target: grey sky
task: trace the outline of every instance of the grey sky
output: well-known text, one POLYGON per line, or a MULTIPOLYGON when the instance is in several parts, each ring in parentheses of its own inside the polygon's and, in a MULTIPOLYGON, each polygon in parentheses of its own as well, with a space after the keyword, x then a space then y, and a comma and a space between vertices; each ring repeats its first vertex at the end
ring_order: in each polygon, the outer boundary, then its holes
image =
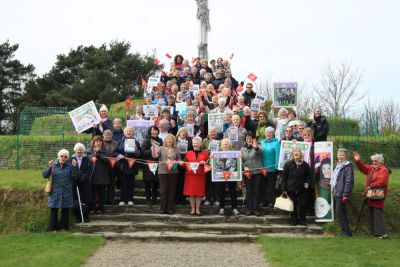
MULTIPOLYGON (((350 60, 354 68, 358 68, 364 71, 363 81, 360 91, 368 91, 371 99, 377 99, 375 94, 400 102, 399 89, 397 80, 400 76, 400 0, 338 0, 332 1, 310 0, 251 0, 245 1, 209 0, 211 28, 209 35, 209 48, 210 58, 222 57, 227 58, 231 53, 235 53, 232 63, 233 74, 239 80, 244 79, 249 72, 253 72, 261 79, 269 78, 273 81, 297 81, 310 87, 319 81, 322 68, 329 62, 334 64, 350 60)), ((26 1, 2 1, 2 14, 0 18, 0 42, 7 40, 21 45, 16 57, 26 63, 32 63, 36 68, 37 74, 41 75, 50 70, 56 59, 57 54, 65 53, 79 45, 98 45, 115 40, 123 40, 130 41, 134 50, 145 54, 155 48, 159 59, 164 62, 168 62, 165 56, 166 51, 173 55, 179 52, 189 59, 197 53, 198 33, 198 22, 196 18, 196 2, 192 0, 115 1, 89 0, 52 1, 48 0, 26 1)))

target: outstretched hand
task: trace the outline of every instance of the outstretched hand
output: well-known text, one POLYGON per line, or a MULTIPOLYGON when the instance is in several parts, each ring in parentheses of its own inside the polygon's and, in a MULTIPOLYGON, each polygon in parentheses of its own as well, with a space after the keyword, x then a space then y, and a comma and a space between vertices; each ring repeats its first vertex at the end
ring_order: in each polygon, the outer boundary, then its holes
POLYGON ((354 150, 353 155, 354 160, 358 161, 359 159, 360 161, 360 155, 356 150, 355 152, 354 150))

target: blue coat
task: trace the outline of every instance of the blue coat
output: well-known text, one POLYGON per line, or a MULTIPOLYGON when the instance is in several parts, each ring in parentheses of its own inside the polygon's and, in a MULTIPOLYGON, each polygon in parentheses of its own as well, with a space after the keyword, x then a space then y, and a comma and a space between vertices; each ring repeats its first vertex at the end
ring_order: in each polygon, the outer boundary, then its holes
POLYGON ((262 163, 263 167, 267 167, 268 168, 268 172, 273 172, 277 171, 278 167, 279 160, 280 146, 280 142, 275 138, 273 138, 269 140, 264 139, 261 143, 261 148, 263 151, 262 159, 262 163))
MULTIPOLYGON (((73 167, 70 161, 67 161, 62 167, 59 162, 58 159, 54 160, 54 170, 52 178, 52 192, 48 198, 48 208, 73 208, 73 186, 74 182, 78 177, 78 172, 79 172, 77 167, 73 167)), ((43 172, 43 178, 49 178, 51 174, 52 167, 48 166, 43 172)))

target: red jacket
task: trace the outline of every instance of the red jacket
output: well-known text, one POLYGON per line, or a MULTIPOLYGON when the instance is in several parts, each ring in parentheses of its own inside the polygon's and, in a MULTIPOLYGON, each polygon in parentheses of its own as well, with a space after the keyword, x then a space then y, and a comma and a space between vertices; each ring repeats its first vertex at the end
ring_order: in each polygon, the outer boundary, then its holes
MULTIPOLYGON (((193 151, 188 151, 185 156, 185 162, 200 162, 202 161, 207 162, 207 161, 209 158, 209 153, 204 151, 199 152, 197 158, 196 157, 196 153, 193 151)), ((205 175, 204 169, 204 165, 199 165, 199 166, 196 172, 196 175, 205 175)), ((185 174, 193 175, 195 174, 190 168, 186 167, 186 171, 185 174)))
MULTIPOLYGON (((369 187, 373 188, 377 188, 384 187, 385 197, 386 198, 387 197, 388 187, 389 171, 384 164, 380 165, 374 173, 372 177, 372 183, 370 183, 370 179, 371 173, 374 167, 374 165, 367 165, 359 159, 356 163, 359 169, 362 173, 367 175, 366 178, 366 191, 369 187)), ((384 206, 384 200, 380 201, 368 201, 368 205, 372 207, 381 208, 385 207, 384 206)))

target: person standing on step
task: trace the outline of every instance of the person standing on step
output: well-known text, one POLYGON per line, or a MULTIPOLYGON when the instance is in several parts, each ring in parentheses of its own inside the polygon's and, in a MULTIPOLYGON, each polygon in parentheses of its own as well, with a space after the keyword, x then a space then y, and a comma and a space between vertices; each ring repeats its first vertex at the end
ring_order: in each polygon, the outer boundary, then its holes
MULTIPOLYGON (((110 166, 109 178, 110 184, 106 186, 107 195, 107 199, 106 203, 110 205, 116 205, 115 200, 116 180, 117 172, 115 166, 114 168, 110 166)), ((108 129, 103 132, 103 137, 107 156, 114 156, 114 152, 116 148, 117 144, 117 142, 113 140, 113 135, 112 130, 108 129)))
POLYGON ((333 194, 335 202, 335 212, 341 228, 340 236, 346 236, 351 237, 352 233, 348 223, 347 210, 347 205, 351 199, 351 195, 354 185, 354 173, 353 166, 351 162, 347 160, 347 150, 343 148, 339 149, 337 154, 338 162, 336 168, 334 169, 333 176, 331 183, 331 186, 333 190, 333 194))
POLYGON ((43 178, 47 178, 51 177, 52 183, 52 190, 48 198, 48 206, 50 209, 50 214, 49 231, 69 230, 69 209, 73 207, 73 186, 74 182, 78 177, 78 169, 76 160, 68 161, 69 153, 67 149, 63 149, 58 152, 58 158, 50 161, 47 168, 43 172, 43 178), (61 209, 61 221, 58 220, 58 210, 61 209))
POLYGON ((209 155, 206 151, 201 151, 201 147, 202 141, 201 137, 194 137, 192 140, 193 150, 188 151, 185 156, 186 172, 185 171, 184 189, 183 194, 189 197, 191 208, 190 215, 201 215, 200 206, 202 198, 205 194, 205 176, 204 165, 209 160, 209 155))
POLYGON ((284 195, 288 196, 292 200, 294 205, 294 209, 291 213, 290 222, 291 225, 298 225, 296 224, 305 225, 306 223, 306 190, 309 186, 311 173, 311 169, 308 164, 308 163, 304 161, 301 150, 295 147, 292 151, 292 160, 287 161, 284 165, 283 170, 281 188, 284 195))
POLYGON ((245 139, 246 143, 244 145, 241 149, 241 153, 243 170, 248 173, 248 176, 243 175, 243 179, 245 180, 246 190, 246 202, 247 210, 246 215, 253 215, 260 216, 260 212, 258 206, 258 194, 259 186, 262 175, 260 169, 262 166, 261 158, 263 153, 257 142, 257 138, 254 138, 253 134, 249 132, 246 134, 245 139))
MULTIPOLYGON (((220 208, 219 215, 224 215, 225 213, 225 203, 226 191, 226 187, 228 187, 230 198, 231 200, 232 212, 235 216, 240 214, 237 207, 237 195, 236 188, 237 182, 235 181, 233 182, 218 182, 218 188, 219 196, 220 208)), ((230 140, 226 138, 221 140, 220 147, 221 151, 231 151, 232 149, 232 144, 230 140)))
POLYGON ((121 174, 120 178, 121 178, 120 184, 121 192, 121 199, 119 203, 120 206, 124 206, 126 204, 132 207, 133 203, 135 186, 135 177, 138 173, 138 163, 133 162, 135 159, 139 159, 141 155, 141 148, 139 143, 134 137, 133 133, 134 129, 127 126, 124 130, 124 137, 118 143, 116 148, 114 152, 118 155, 117 158, 117 164, 118 170, 121 174))
POLYGON ((168 134, 164 139, 162 147, 152 147, 152 154, 153 158, 158 158, 159 162, 158 167, 158 174, 160 190, 160 214, 173 214, 175 211, 175 199, 178 170, 177 166, 181 160, 179 151, 176 145, 176 139, 174 135, 168 134), (168 168, 167 164, 175 163, 171 167, 171 169, 168 168))
MULTIPOLYGON (((151 205, 155 205, 157 203, 158 185, 158 171, 155 172, 155 174, 151 171, 148 164, 143 164, 142 166, 143 174, 143 178, 145 189, 146 200, 147 204, 151 205)), ((159 133, 159 128, 156 126, 151 126, 148 130, 147 135, 143 142, 142 149, 142 158, 147 161, 157 161, 157 158, 152 157, 152 152, 151 154, 152 149, 156 149, 163 145, 162 139, 158 137, 159 133)))
POLYGON ((109 117, 108 110, 106 106, 106 105, 103 104, 100 108, 99 110, 100 122, 97 124, 92 124, 94 125, 90 128, 84 131, 84 133, 92 133, 92 137, 98 136, 102 136, 104 130, 109 129, 113 130, 113 123, 109 117))
POLYGON ((99 211, 104 214, 104 208, 106 200, 106 186, 110 183, 109 179, 110 165, 108 160, 103 138, 100 136, 96 136, 92 139, 90 148, 87 153, 89 158, 89 168, 87 172, 88 178, 90 180, 92 188, 92 203, 91 211, 95 212, 99 211), (99 197, 98 205, 96 205, 97 193, 99 197))
MULTIPOLYGON (((192 150, 193 150, 192 141, 192 137, 189 136, 188 132, 188 128, 184 127, 180 127, 176 135, 176 139, 177 147, 179 151, 181 159, 185 158, 187 151, 192 150)), ((178 166, 178 175, 177 182, 176 195, 175 200, 177 205, 186 205, 186 198, 183 193, 184 184, 185 172, 185 168, 182 166, 178 166)))

